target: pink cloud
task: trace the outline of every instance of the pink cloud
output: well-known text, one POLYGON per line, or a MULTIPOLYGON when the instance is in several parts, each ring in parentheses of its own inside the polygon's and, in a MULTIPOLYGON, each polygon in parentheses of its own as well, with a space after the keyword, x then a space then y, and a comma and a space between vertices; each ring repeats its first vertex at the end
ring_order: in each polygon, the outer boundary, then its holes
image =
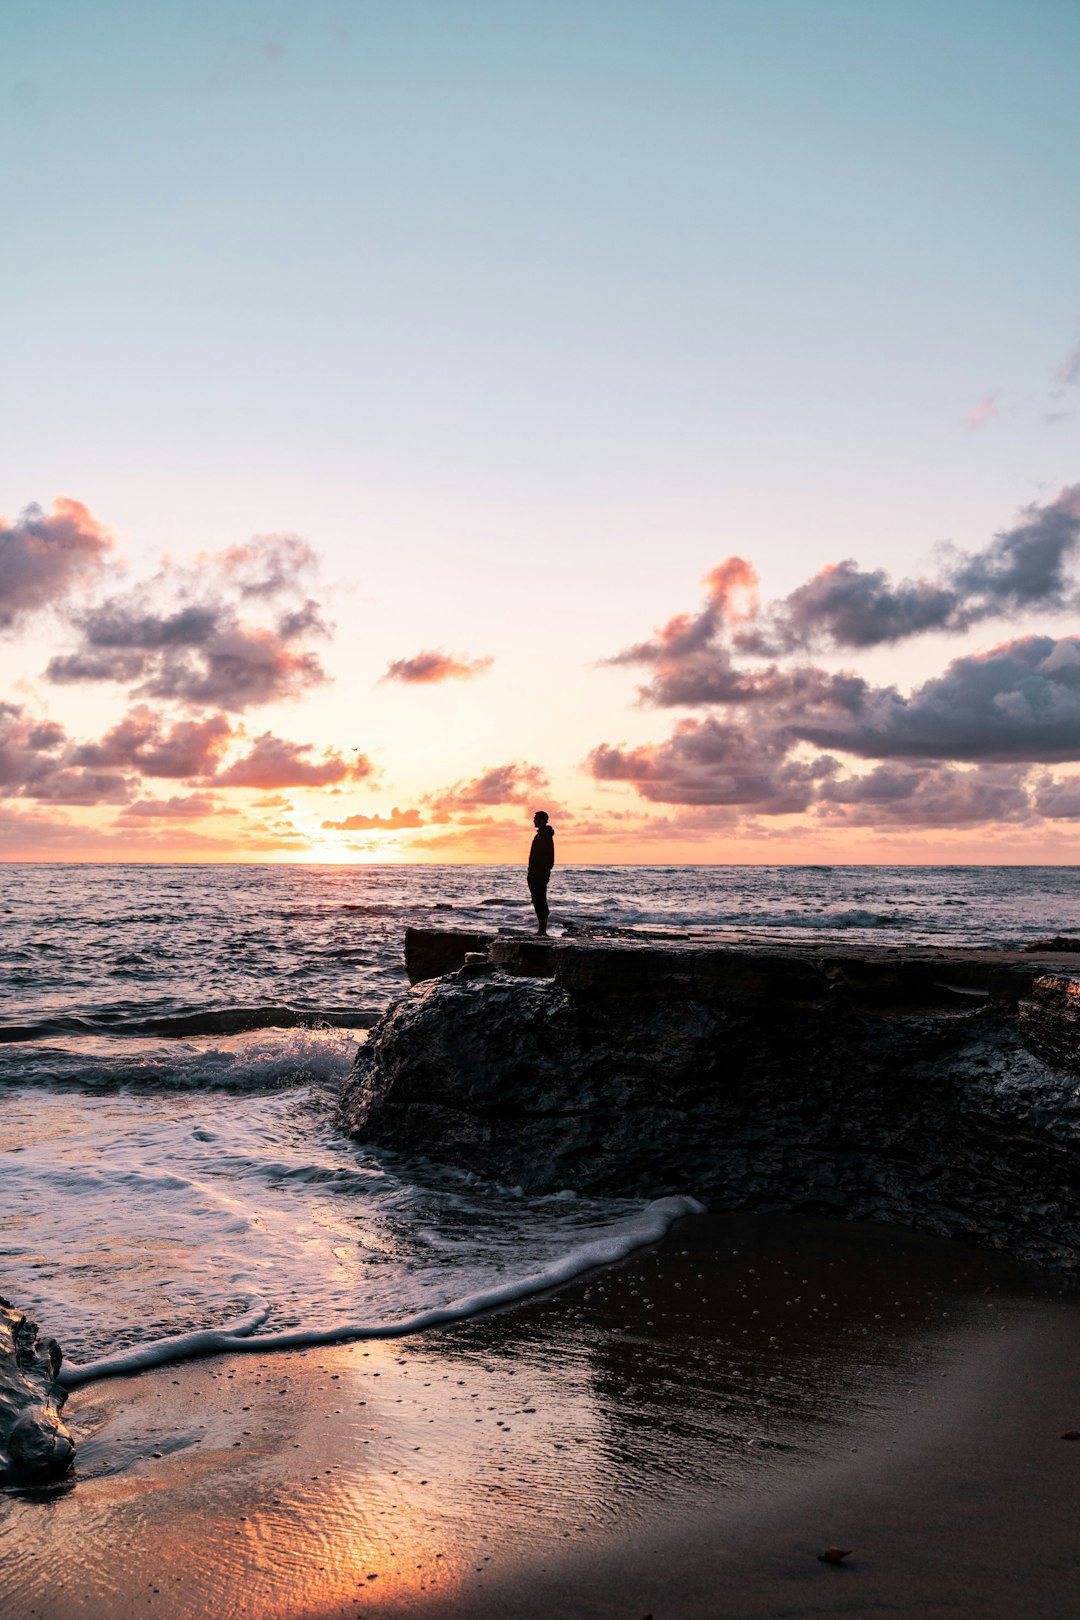
POLYGON ((79 765, 125 767, 135 769, 145 776, 164 778, 193 778, 213 775, 233 733, 231 724, 223 713, 212 714, 196 720, 168 721, 156 710, 142 704, 132 710, 98 742, 79 745, 73 752, 72 762, 79 765))
POLYGON ((313 757, 315 745, 292 742, 267 732, 258 737, 248 754, 213 778, 215 786, 235 786, 270 790, 287 787, 319 787, 342 782, 362 780, 374 774, 374 767, 365 755, 358 754, 350 761, 334 750, 326 750, 321 757, 313 757))
POLYGON ((459 782, 451 787, 429 797, 428 801, 435 811, 442 813, 474 809, 479 806, 510 804, 528 804, 547 789, 548 781, 544 772, 538 767, 519 762, 511 762, 501 766, 488 768, 474 779, 459 782))
POLYGON ((237 814, 237 812, 224 806, 210 795, 194 793, 189 795, 174 796, 167 799, 143 799, 126 806, 120 813, 120 819, 151 819, 182 820, 195 819, 218 814, 237 814))
POLYGON ((977 430, 994 417, 1000 413, 996 395, 984 395, 967 414, 965 419, 968 430, 977 430))
POLYGON ((28 506, 14 525, 0 519, 0 629, 9 629, 19 620, 47 606, 56 605, 76 589, 87 585, 100 575, 113 542, 108 532, 81 502, 62 497, 55 500, 49 516, 37 505, 28 506))
POLYGON ((432 684, 451 679, 473 679, 485 673, 492 667, 494 660, 490 656, 471 660, 463 655, 451 655, 440 649, 422 651, 410 658, 397 660, 391 663, 382 677, 382 681, 397 681, 409 684, 432 684))
POLYGON ((324 820, 321 824, 322 829, 345 832, 393 830, 417 828, 424 825, 418 810, 414 808, 403 811, 394 806, 388 818, 378 814, 371 815, 357 814, 349 816, 340 821, 324 820))

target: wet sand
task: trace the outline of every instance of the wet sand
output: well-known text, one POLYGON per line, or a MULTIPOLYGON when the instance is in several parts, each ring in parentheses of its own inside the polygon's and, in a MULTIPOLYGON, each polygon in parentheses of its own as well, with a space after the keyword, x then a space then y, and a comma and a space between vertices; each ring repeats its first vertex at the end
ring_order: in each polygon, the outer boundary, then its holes
POLYGON ((682 1223, 663 1246, 543 1299, 452 1329, 395 1342, 208 1359, 77 1389, 65 1410, 81 1446, 74 1478, 50 1492, 0 1495, 3 1611, 8 1620, 288 1617, 394 1616, 692 1620, 716 1616, 1075 1616, 1080 1606, 1080 1444, 1060 1437, 1080 1425, 1080 1301, 1011 1261, 889 1228, 780 1217, 707 1217, 682 1223), (840 1568, 820 1563, 816 1554, 832 1543, 854 1551, 840 1568))

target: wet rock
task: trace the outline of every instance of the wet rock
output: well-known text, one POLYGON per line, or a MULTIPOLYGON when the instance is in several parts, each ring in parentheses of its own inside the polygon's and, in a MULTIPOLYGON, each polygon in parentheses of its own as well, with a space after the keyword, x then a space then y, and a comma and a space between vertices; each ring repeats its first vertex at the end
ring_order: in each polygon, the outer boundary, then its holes
POLYGON ((74 1460, 75 1446, 71 1434, 58 1414, 66 1397, 57 1380, 63 1353, 53 1338, 38 1342, 36 1325, 0 1297, 0 1484, 42 1481, 62 1475, 74 1460))
POLYGON ((362 1140, 448 1162, 541 1194, 563 1189, 647 1197, 690 1191, 716 1208, 797 1211, 884 1220, 975 1240, 1062 1267, 1080 1263, 1080 1102, 1065 1059, 1076 1061, 1080 983, 1021 953, 731 948, 712 944, 554 941, 529 977, 531 940, 501 937, 489 954, 500 962, 422 983, 385 1013, 361 1050, 338 1107, 343 1127, 362 1140))
POLYGON ((1052 973, 1037 979, 1032 987, 1031 1000, 1019 1008, 1019 1023, 1025 1043, 1047 1064, 1074 1074, 1080 1073, 1080 977, 1052 973))
POLYGON ((405 933, 405 961, 410 983, 414 984, 456 971, 464 965, 467 954, 485 952, 495 939, 494 933, 408 928, 405 933))

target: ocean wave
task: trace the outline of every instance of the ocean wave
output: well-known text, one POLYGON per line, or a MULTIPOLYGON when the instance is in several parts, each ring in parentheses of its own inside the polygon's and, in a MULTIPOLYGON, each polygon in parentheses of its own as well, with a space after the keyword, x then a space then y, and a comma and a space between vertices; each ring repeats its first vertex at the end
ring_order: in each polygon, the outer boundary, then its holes
POLYGON ((806 914, 796 917, 783 919, 786 926, 801 925, 809 928, 832 929, 846 929, 907 928, 917 926, 916 920, 898 912, 880 913, 858 908, 813 914, 806 914))
POLYGON ((234 1036, 224 1046, 194 1039, 139 1041, 131 1037, 119 1040, 106 1036, 76 1036, 61 1044, 41 1043, 23 1051, 9 1047, 0 1066, 0 1083, 19 1086, 65 1085, 101 1092, 124 1089, 186 1091, 254 1091, 312 1082, 335 1087, 346 1077, 355 1054, 356 1042, 342 1031, 299 1029, 277 1036, 262 1030, 234 1036))
POLYGON ((237 1034, 272 1029, 369 1028, 379 1016, 379 1009, 348 1007, 305 1009, 276 1004, 263 1006, 231 1006, 203 1008, 158 1015, 136 1015, 117 1009, 103 1009, 81 1016, 45 1018, 34 1023, 0 1025, 0 1044, 31 1042, 67 1035, 145 1036, 172 1037, 237 1034))
POLYGON ((58 1379, 67 1389, 104 1377, 123 1375, 208 1354, 253 1352, 262 1354, 272 1350, 320 1345, 360 1339, 393 1339, 444 1327, 558 1288, 592 1270, 617 1263, 639 1249, 661 1241, 679 1218, 705 1213, 705 1206, 690 1196, 672 1196, 654 1201, 620 1227, 526 1276, 506 1281, 451 1303, 421 1311, 409 1317, 389 1321, 343 1323, 327 1328, 304 1328, 266 1334, 256 1332, 270 1314, 270 1305, 253 1297, 245 1314, 220 1328, 193 1331, 139 1345, 83 1364, 64 1363, 58 1379))

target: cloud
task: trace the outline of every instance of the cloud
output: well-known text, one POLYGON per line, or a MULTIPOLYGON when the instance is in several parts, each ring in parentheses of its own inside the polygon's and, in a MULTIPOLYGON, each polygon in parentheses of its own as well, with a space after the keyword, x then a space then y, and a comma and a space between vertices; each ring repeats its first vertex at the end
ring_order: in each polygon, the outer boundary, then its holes
POLYGON ((112 545, 111 537, 81 502, 59 497, 48 515, 37 505, 28 506, 14 525, 0 520, 0 629, 10 629, 21 619, 45 607, 59 604, 75 589, 89 584, 100 575, 112 545))
POLYGON ((867 774, 823 783, 819 791, 825 817, 853 826, 870 827, 904 826, 940 829, 994 823, 1026 823, 1033 819, 1032 803, 1026 784, 1026 768, 995 765, 964 769, 946 765, 927 768, 900 769, 880 765, 867 774))
POLYGON ((175 796, 165 799, 142 799, 126 806, 120 813, 120 819, 172 819, 186 820, 221 814, 237 814, 234 810, 229 809, 207 794, 194 793, 189 795, 175 796))
POLYGON ((134 784, 128 776, 109 771, 85 769, 72 763, 72 753, 62 726, 28 717, 22 707, 0 701, 0 798, 24 797, 44 802, 78 805, 122 803, 134 797, 134 784))
POLYGON ((81 637, 74 651, 51 658, 45 674, 56 683, 109 682, 131 686, 137 695, 194 706, 212 706, 231 712, 275 701, 298 698, 329 679, 310 641, 331 635, 317 602, 303 591, 304 578, 315 565, 311 548, 294 536, 261 536, 244 546, 201 558, 193 571, 167 562, 153 579, 71 615, 81 637), (267 613, 271 622, 254 622, 240 616, 242 607, 267 613))
POLYGON ((946 552, 936 578, 893 582, 883 570, 863 570, 850 561, 828 566, 779 602, 757 608, 754 572, 744 558, 731 558, 706 578, 706 603, 698 613, 672 617, 646 642, 633 645, 608 662, 647 668, 641 700, 656 707, 703 708, 705 716, 681 720, 665 740, 631 748, 603 743, 590 752, 584 767, 598 782, 628 784, 646 801, 692 807, 728 807, 745 817, 806 815, 828 825, 935 827, 1032 823, 1040 817, 1071 818, 1080 778, 1038 777, 1033 767, 1080 760, 1080 635, 1027 634, 960 656, 910 691, 874 683, 851 670, 834 671, 804 659, 807 647, 866 648, 1037 609, 1063 609, 1078 602, 1072 564, 1080 542, 1080 485, 1043 505, 1033 505, 977 553, 946 552), (870 771, 851 771, 843 757, 882 762, 870 771))
POLYGON ((414 808, 403 811, 394 806, 388 818, 378 814, 372 815, 355 814, 340 821, 325 820, 321 824, 322 829, 344 832, 396 830, 420 827, 424 825, 418 810, 414 808))
POLYGON ((999 414, 999 408, 996 395, 984 395, 967 414, 965 421, 969 430, 976 430, 983 426, 988 421, 999 414))
POLYGON ((1062 361, 1055 374, 1055 382, 1059 387, 1080 386, 1080 340, 1078 340, 1062 361))
POLYGON ((894 687, 866 688, 857 708, 830 714, 828 704, 808 706, 806 713, 786 720, 791 737, 869 758, 913 757, 951 761, 1042 762, 1068 761, 1080 758, 1080 637, 1027 636, 952 661, 941 676, 931 678, 906 697, 894 687))
POLYGON ((655 664, 664 667, 696 655, 713 646, 715 640, 730 624, 753 618, 757 611, 756 591, 758 576, 750 564, 739 556, 730 556, 716 567, 703 579, 707 592, 706 606, 696 615, 680 614, 673 617, 658 629, 652 640, 632 646, 604 661, 610 665, 631 664, 655 664))
POLYGON ((792 739, 777 731, 751 731, 740 725, 712 718, 681 721, 667 742, 630 749, 599 745, 588 756, 584 766, 596 780, 630 782, 647 801, 688 805, 733 805, 771 816, 805 811, 813 801, 817 783, 839 769, 833 758, 791 759, 792 739))
POLYGON ((141 705, 131 711, 98 742, 82 744, 75 748, 71 760, 78 765, 126 767, 136 769, 144 776, 166 778, 190 778, 212 776, 233 734, 231 725, 225 714, 215 713, 198 719, 167 722, 161 714, 147 706, 141 705))
POLYGON ((49 769, 27 783, 23 789, 23 796, 40 801, 58 804, 88 806, 125 803, 132 798, 136 789, 133 780, 120 774, 59 766, 49 769))
POLYGON ((699 613, 678 615, 659 628, 650 640, 631 646, 605 662, 651 666, 656 671, 641 693, 644 701, 663 705, 723 701, 722 686, 734 679, 745 684, 750 677, 732 674, 731 655, 774 658, 814 649, 860 650, 900 642, 930 632, 961 632, 992 619, 1012 617, 1032 609, 1062 611, 1080 605, 1080 591, 1071 568, 1080 547, 1080 484, 1064 489, 1052 503, 1024 507, 1016 523, 974 554, 947 550, 936 578, 895 581, 882 569, 866 570, 850 559, 827 565, 786 597, 758 610, 752 592, 757 578, 746 560, 732 556, 706 577, 707 603, 699 613))
POLYGON ((248 544, 235 546, 218 553, 201 553, 197 559, 198 566, 218 571, 235 585, 242 597, 265 599, 292 592, 298 581, 315 573, 318 565, 317 555, 310 544, 295 534, 284 533, 254 536, 248 544))
POLYGON ((549 787, 547 777, 541 768, 519 762, 513 762, 500 766, 488 768, 473 780, 461 781, 426 800, 436 812, 446 813, 502 804, 529 804, 549 787))
POLYGON ((1060 778, 1045 777, 1038 783, 1035 798, 1035 807, 1041 816, 1048 819, 1080 819, 1080 776, 1074 775, 1060 778))
POLYGON ((56 753, 66 739, 63 728, 53 723, 36 721, 27 716, 22 706, 0 700, 0 795, 10 796, 21 789, 31 777, 52 759, 54 766, 56 753))
POLYGON ((410 684, 432 684, 451 679, 472 679, 484 674, 492 667, 494 660, 490 657, 469 659, 463 655, 451 655, 440 649, 422 651, 412 657, 391 662, 381 679, 385 682, 394 681, 410 684))
POLYGON ((320 758, 313 758, 314 745, 293 742, 266 732, 257 738, 248 754, 214 777, 214 786, 236 786, 269 790, 302 786, 319 787, 341 782, 362 780, 374 774, 374 766, 362 753, 350 761, 336 751, 326 750, 320 758))

